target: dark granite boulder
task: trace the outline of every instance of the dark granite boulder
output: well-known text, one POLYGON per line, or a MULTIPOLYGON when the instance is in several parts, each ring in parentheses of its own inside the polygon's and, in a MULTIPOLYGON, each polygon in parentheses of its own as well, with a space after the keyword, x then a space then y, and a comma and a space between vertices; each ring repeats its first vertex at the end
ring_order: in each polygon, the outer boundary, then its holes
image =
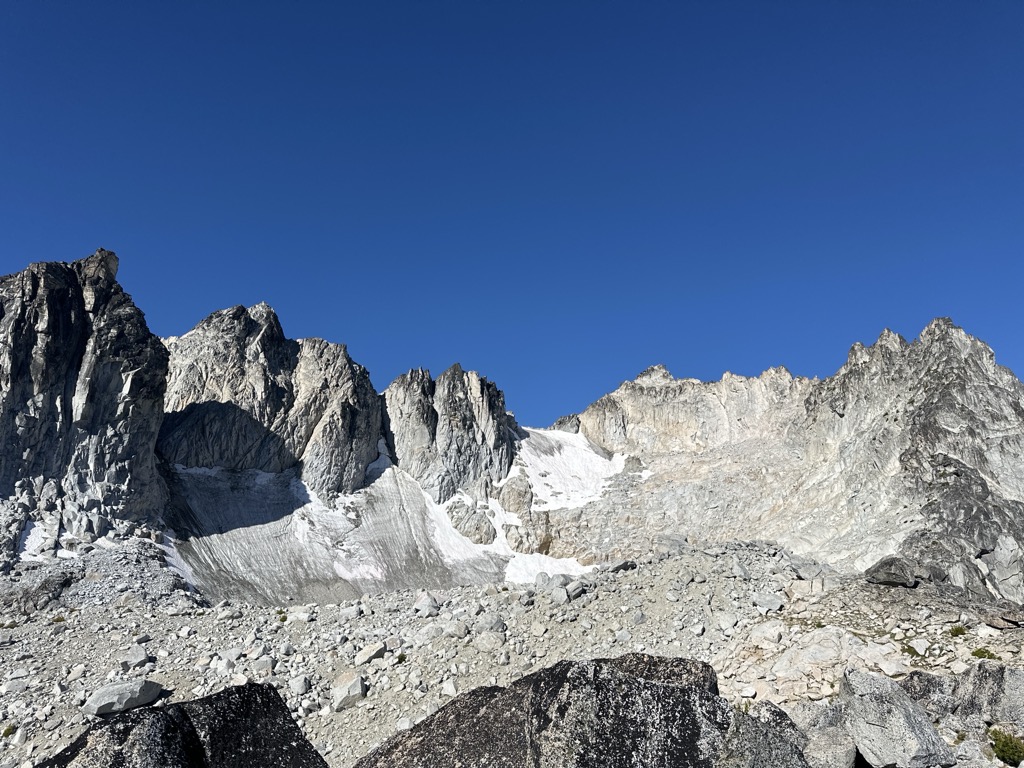
POLYGON ((252 684, 228 689, 205 698, 160 708, 137 709, 110 718, 90 728, 66 749, 38 767, 40 768, 226 768, 326 768, 326 764, 292 720, 288 710, 274 687, 252 684))
POLYGON ((896 556, 886 556, 865 571, 865 578, 868 582, 881 585, 911 588, 917 586, 918 582, 913 564, 903 558, 896 556))
POLYGON ((397 735, 356 764, 356 768, 463 766, 495 768, 586 768, 751 766, 770 764, 779 768, 805 767, 799 731, 778 724, 787 717, 780 711, 766 712, 760 719, 737 711, 718 695, 715 671, 704 662, 629 654, 619 658, 578 662, 564 661, 519 680, 507 688, 481 688, 462 695, 411 730, 397 735))

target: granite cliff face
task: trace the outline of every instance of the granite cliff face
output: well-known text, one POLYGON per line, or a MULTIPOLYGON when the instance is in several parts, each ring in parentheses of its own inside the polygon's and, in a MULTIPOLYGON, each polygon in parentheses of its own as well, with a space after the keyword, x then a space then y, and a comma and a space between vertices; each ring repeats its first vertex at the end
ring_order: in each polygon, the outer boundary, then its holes
POLYGON ((381 424, 381 404, 366 370, 351 359, 345 347, 316 339, 295 341, 286 338, 274 311, 264 303, 248 309, 238 306, 212 314, 186 335, 166 340, 171 360, 165 404, 167 415, 160 433, 158 451, 171 464, 186 468, 203 467, 276 473, 297 467, 305 485, 326 501, 364 486, 367 467, 377 458, 381 424))
POLYGON ((434 380, 428 371, 419 369, 400 376, 384 392, 391 450, 396 464, 413 477, 439 504, 447 501, 461 488, 469 488, 482 483, 481 496, 504 478, 511 467, 519 435, 515 421, 505 408, 504 396, 496 386, 474 372, 466 372, 457 363, 434 380))
POLYGON ((51 552, 60 536, 69 550, 103 535, 113 526, 158 518, 166 500, 166 491, 157 471, 153 448, 162 419, 168 355, 160 341, 148 331, 142 313, 115 281, 119 261, 112 252, 101 250, 78 263, 35 263, 20 273, 0 278, 0 441, 0 571, 10 569, 19 536, 27 527, 35 532, 30 545, 36 551, 51 552))

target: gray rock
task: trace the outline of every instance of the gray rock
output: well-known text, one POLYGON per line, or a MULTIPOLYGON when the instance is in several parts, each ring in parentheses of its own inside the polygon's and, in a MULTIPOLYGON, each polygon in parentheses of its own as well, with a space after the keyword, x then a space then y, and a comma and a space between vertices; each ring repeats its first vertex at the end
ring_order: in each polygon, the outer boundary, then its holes
POLYGON ((140 668, 146 665, 150 659, 148 652, 141 645, 133 645, 121 656, 120 665, 123 671, 140 668))
POLYGON ((171 705, 161 709, 144 709, 120 714, 92 727, 56 756, 39 764, 39 768, 154 768, 243 768, 247 766, 288 766, 292 768, 326 768, 326 764, 292 720, 289 711, 275 690, 270 685, 246 685, 228 689, 203 699, 171 705))
POLYGON ((706 664, 684 659, 663 659, 631 654, 616 659, 560 663, 515 682, 509 688, 485 687, 466 692, 410 730, 397 735, 355 764, 360 768, 404 765, 410 768, 457 764, 508 768, 531 765, 565 768, 687 765, 696 768, 773 765, 782 768, 806 768, 796 728, 782 728, 736 711, 717 695, 716 675, 706 664))
POLYGON ((958 676, 952 696, 956 703, 956 711, 959 716, 972 715, 980 717, 987 723, 1024 723, 1024 670, 1010 667, 988 660, 981 660, 962 675, 958 676))
POLYGON ((369 644, 362 648, 356 655, 354 659, 354 665, 359 666, 364 665, 375 659, 382 658, 386 651, 385 643, 379 642, 369 644))
POLYGON ((347 708, 353 706, 365 697, 368 689, 367 683, 364 677, 353 672, 344 672, 335 679, 330 692, 332 709, 337 712, 347 708))
POLYGON ((886 556, 865 571, 865 578, 868 582, 888 586, 913 588, 917 585, 918 581, 915 575, 914 565, 903 558, 896 556, 886 556))
POLYGON ((163 345, 147 328, 143 315, 116 281, 118 261, 114 253, 100 249, 87 259, 71 263, 41 263, 0 279, 0 441, 7 447, 0 458, 0 573, 9 570, 19 535, 27 520, 49 532, 54 542, 58 528, 86 542, 128 522, 158 520, 168 495, 157 471, 154 444, 163 416, 163 399, 168 357, 163 345))
POLYGON ((502 633, 491 631, 486 631, 477 635, 473 640, 473 646, 478 650, 484 652, 493 652, 498 650, 506 643, 506 636, 502 633))
POLYGON ((753 604, 758 608, 761 613, 766 613, 780 611, 784 607, 785 603, 779 596, 773 594, 757 593, 753 596, 753 604))
POLYGON ((439 603, 435 597, 429 593, 423 592, 418 595, 413 605, 413 611, 422 618, 427 618, 437 616, 439 611, 439 603))
POLYGON ((506 412, 503 393, 492 383, 473 372, 466 372, 457 363, 434 380, 426 370, 413 370, 397 378, 384 392, 389 440, 396 464, 415 478, 436 501, 446 501, 460 488, 466 488, 481 480, 495 484, 507 475, 513 461, 518 435, 518 427, 511 415, 506 412))
POLYGON ((169 463, 186 467, 209 467, 277 473, 300 466, 303 482, 325 500, 364 486, 368 465, 377 458, 382 419, 379 399, 366 371, 350 358, 345 347, 318 339, 287 340, 275 312, 264 303, 248 308, 238 306, 212 314, 184 336, 166 340, 170 358, 166 403, 167 416, 160 432, 158 451, 169 463))
POLYGON ((102 687, 89 696, 81 709, 86 713, 92 715, 104 715, 122 712, 152 703, 162 694, 163 688, 156 682, 144 679, 139 679, 114 683, 102 687))
POLYGON ((447 512, 455 529, 475 543, 485 545, 493 543, 497 536, 494 526, 484 509, 478 506, 471 500, 459 497, 450 500, 447 506, 447 512))
POLYGON ((483 632, 492 632, 503 633, 506 629, 506 624, 497 613, 486 612, 479 615, 474 623, 473 631, 478 633, 483 632))
POLYGON ((952 752, 936 731, 927 712, 910 698, 897 683, 888 678, 848 669, 840 682, 839 701, 845 708, 844 728, 849 733, 859 752, 870 765, 878 767, 891 766, 898 768, 930 768, 934 766, 953 766, 956 761, 952 752))
POLYGON ((843 728, 836 726, 810 730, 808 742, 804 749, 804 756, 811 768, 854 768, 856 763, 857 749, 852 737, 843 728))

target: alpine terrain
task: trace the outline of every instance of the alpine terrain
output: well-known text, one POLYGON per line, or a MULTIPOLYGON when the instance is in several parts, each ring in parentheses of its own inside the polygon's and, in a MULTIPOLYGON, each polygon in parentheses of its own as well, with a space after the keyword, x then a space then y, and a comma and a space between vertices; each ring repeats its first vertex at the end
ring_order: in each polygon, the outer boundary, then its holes
POLYGON ((783 368, 710 382, 675 377, 659 365, 546 429, 519 425, 496 384, 455 364, 438 375, 411 369, 381 390, 341 344, 289 337, 267 304, 218 310, 180 337, 159 339, 117 281, 118 257, 101 249, 80 262, 33 264, 0 284, 0 765, 608 766, 997 766, 1024 762, 1024 515, 1024 386, 985 345, 946 319, 933 320, 913 342, 885 330, 871 347, 855 343, 841 369, 824 380, 795 377, 783 368))

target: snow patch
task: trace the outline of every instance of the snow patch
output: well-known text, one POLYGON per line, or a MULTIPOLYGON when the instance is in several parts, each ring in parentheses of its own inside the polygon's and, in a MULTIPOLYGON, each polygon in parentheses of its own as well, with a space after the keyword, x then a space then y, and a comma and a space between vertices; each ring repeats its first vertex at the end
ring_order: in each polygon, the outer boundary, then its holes
POLYGON ((516 553, 506 567, 505 581, 515 583, 531 583, 535 582, 537 575, 542 572, 549 574, 563 574, 576 576, 590 572, 592 567, 582 565, 573 558, 553 558, 546 555, 535 553, 528 554, 516 553))
POLYGON ((163 551, 165 561, 169 569, 180 577, 192 591, 197 589, 193 571, 181 556, 176 546, 177 534, 173 529, 167 529, 163 534, 161 541, 157 546, 163 551))
POLYGON ((20 561, 41 561, 45 559, 39 555, 39 551, 45 543, 47 538, 45 529, 42 525, 28 518, 19 537, 17 551, 20 561))
POLYGON ((513 551, 507 539, 505 527, 523 525, 517 515, 507 512, 496 499, 490 499, 488 503, 491 521, 496 531, 495 541, 481 548, 510 558, 505 568, 504 581, 512 583, 533 583, 539 573, 579 575, 591 571, 592 567, 582 565, 573 558, 555 558, 538 553, 524 553, 513 551))
POLYGON ((610 478, 622 472, 625 466, 625 456, 617 453, 609 459, 582 435, 553 430, 526 429, 527 437, 520 443, 520 457, 533 491, 535 509, 577 509, 600 497, 610 478))

